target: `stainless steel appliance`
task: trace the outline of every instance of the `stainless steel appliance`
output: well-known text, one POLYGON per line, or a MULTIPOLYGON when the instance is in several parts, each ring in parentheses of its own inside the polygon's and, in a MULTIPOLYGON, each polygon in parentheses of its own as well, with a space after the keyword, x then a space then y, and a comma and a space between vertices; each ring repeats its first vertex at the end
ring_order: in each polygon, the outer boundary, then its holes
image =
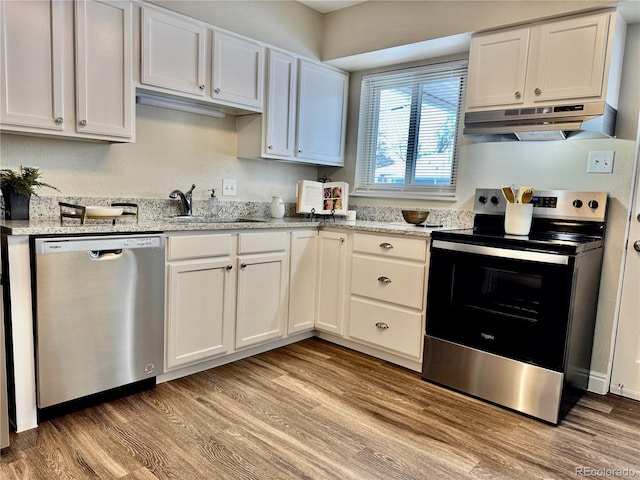
POLYGON ((533 222, 529 236, 507 235, 504 231, 505 201, 499 190, 481 189, 476 191, 474 227, 468 230, 433 231, 430 267, 425 344, 422 376, 426 379, 556 424, 587 388, 602 260, 607 194, 599 192, 537 191, 533 199, 533 222))
POLYGON ((32 249, 34 253, 35 279, 37 406, 41 409, 146 379, 154 379, 163 369, 164 293, 164 264, 165 238, 160 234, 120 236, 32 238, 32 249))

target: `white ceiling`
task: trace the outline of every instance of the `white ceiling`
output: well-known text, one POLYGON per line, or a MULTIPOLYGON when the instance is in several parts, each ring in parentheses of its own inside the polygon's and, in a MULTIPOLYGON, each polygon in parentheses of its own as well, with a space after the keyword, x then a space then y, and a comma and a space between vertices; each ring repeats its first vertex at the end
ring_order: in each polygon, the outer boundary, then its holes
POLYGON ((303 4, 321 13, 327 13, 332 11, 341 9, 346 8, 359 3, 362 3, 367 0, 298 0, 298 2, 303 4))

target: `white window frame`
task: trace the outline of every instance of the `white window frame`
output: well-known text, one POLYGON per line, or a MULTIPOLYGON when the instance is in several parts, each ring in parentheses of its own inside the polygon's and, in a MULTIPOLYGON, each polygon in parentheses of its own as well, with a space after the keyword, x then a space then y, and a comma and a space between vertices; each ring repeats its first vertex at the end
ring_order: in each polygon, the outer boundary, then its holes
MULTIPOLYGON (((464 119, 464 105, 467 77, 467 60, 454 61, 364 75, 362 81, 355 180, 352 195, 359 196, 451 200, 455 197, 457 172, 459 164, 459 157, 464 119), (389 184, 375 183, 374 177, 376 166, 376 150, 378 130, 379 106, 379 98, 372 89, 380 89, 378 82, 383 81, 386 85, 393 84, 396 78, 399 82, 407 86, 407 79, 416 78, 415 85, 451 73, 462 78, 459 102, 455 138, 453 150, 451 184, 428 185, 409 183, 399 183, 389 184)), ((410 180, 415 174, 415 164, 409 160, 404 175, 410 180)), ((415 138, 408 140, 415 144, 415 138)))

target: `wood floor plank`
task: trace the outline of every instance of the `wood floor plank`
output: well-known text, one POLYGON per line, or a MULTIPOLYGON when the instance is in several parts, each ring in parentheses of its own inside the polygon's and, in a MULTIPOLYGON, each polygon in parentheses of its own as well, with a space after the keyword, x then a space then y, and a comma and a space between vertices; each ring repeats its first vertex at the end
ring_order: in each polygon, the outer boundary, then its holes
POLYGON ((327 342, 315 338, 160 385, 155 388, 44 422, 36 429, 11 436, 11 446, 0 455, 0 479, 107 479, 150 480, 154 479, 333 480, 567 479, 579 477, 576 469, 627 469, 640 479, 640 403, 611 395, 586 394, 557 427, 421 380, 420 374, 327 342))

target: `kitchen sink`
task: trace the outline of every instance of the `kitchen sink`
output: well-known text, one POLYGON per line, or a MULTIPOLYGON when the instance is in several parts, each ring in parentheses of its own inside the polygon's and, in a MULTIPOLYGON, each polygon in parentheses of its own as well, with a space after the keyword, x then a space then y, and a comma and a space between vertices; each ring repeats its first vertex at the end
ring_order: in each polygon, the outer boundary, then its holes
POLYGON ((175 216, 167 219, 166 221, 170 223, 178 223, 182 224, 197 223, 244 223, 255 222, 264 223, 268 221, 267 219, 261 218, 240 217, 236 218, 224 218, 209 216, 175 216))

